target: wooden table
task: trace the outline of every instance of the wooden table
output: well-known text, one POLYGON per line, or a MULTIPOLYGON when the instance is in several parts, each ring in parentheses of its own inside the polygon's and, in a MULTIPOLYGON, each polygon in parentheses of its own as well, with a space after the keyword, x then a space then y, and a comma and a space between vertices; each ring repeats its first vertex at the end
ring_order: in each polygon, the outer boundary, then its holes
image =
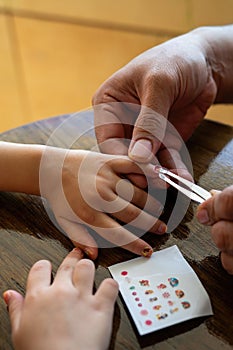
MULTIPOLYGON (((173 232, 162 237, 147 234, 146 238, 152 245, 157 250, 176 244, 197 274, 204 285, 211 299, 214 312, 214 316, 200 319, 194 319, 143 337, 138 335, 122 301, 119 296, 116 306, 114 318, 114 325, 110 349, 129 350, 145 349, 168 350, 177 349, 181 350, 224 349, 232 349, 233 345, 233 277, 228 275, 222 268, 219 259, 219 253, 210 238, 209 229, 200 225, 194 217, 195 205, 192 204, 182 222, 173 232)), ((22 194, 0 193, 0 293, 9 288, 13 288, 24 293, 26 280, 28 272, 33 263, 40 259, 51 259, 55 271, 64 257, 72 247, 72 243, 56 229, 50 221, 45 211, 40 198, 22 194)), ((233 183, 233 128, 228 126, 205 120, 193 136, 188 145, 193 164, 195 179, 198 183, 207 189, 215 188, 221 189, 233 183)), ((71 145, 76 137, 86 131, 73 146, 89 149, 95 142, 91 115, 79 120, 71 118, 66 115, 26 125, 9 131, 1 135, 1 140, 24 143, 37 143, 44 144, 50 139, 49 143, 57 146, 66 147, 71 145), (53 138, 49 136, 55 131, 53 138)), ((110 277, 106 266, 133 258, 134 255, 119 248, 101 249, 96 264, 96 287, 104 277, 110 277)), ((10 324, 5 304, 1 298, 0 303, 0 350, 7 350, 12 349, 10 334, 10 324)))

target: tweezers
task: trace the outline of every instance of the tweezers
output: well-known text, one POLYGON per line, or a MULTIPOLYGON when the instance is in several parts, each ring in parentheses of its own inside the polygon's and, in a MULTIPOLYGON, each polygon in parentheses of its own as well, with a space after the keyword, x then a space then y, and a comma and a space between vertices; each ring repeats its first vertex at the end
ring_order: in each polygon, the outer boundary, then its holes
POLYGON ((161 167, 158 171, 159 178, 163 180, 181 192, 192 200, 199 203, 202 203, 206 200, 212 197, 212 194, 208 191, 199 186, 194 183, 175 174, 166 169, 161 167), (175 179, 179 181, 182 185, 183 184, 188 188, 185 188, 181 186, 175 182, 170 179, 170 177, 175 179))

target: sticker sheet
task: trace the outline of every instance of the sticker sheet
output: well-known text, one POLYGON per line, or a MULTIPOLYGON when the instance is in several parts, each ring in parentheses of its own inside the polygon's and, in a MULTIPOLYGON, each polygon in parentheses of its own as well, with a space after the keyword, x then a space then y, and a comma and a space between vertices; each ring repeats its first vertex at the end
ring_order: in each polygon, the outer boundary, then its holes
POLYGON ((213 314, 209 297, 203 286, 195 273, 182 255, 177 246, 173 246, 153 253, 150 259, 141 257, 125 262, 113 265, 109 267, 110 272, 113 277, 119 284, 121 293, 133 319, 140 335, 144 335, 151 332, 194 318, 213 314))

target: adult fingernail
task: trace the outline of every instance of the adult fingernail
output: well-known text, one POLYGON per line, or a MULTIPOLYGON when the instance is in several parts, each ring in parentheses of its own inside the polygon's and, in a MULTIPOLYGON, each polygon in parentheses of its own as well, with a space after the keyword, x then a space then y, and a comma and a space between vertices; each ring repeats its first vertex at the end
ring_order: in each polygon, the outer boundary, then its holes
POLYGON ((141 253, 142 256, 146 257, 150 257, 152 255, 153 251, 153 249, 151 247, 147 246, 146 246, 141 253))
POLYGON ((208 213, 206 209, 200 209, 197 213, 197 218, 201 224, 208 224, 210 221, 208 213))
POLYGON ((137 141, 136 141, 132 148, 130 152, 130 156, 133 158, 141 159, 145 159, 145 160, 151 157, 152 153, 152 144, 149 140, 145 139, 141 139, 137 141))

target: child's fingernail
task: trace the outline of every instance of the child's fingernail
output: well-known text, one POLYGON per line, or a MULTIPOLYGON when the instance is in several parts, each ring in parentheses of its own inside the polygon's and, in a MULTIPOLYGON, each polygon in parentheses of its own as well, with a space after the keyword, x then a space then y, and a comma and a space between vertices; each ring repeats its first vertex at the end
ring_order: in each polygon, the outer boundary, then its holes
POLYGON ((167 225, 166 224, 162 222, 159 226, 157 230, 158 233, 163 233, 161 234, 166 233, 167 229, 167 225))
POLYGON ((208 224, 210 221, 208 213, 206 209, 200 209, 197 213, 197 218, 201 224, 208 224))
POLYGON ((84 250, 84 252, 87 256, 91 258, 92 254, 91 255, 90 249, 89 251, 86 247, 84 250))
POLYGON ((10 294, 8 291, 5 291, 3 294, 3 298, 7 306, 8 306, 10 294))
POLYGON ((150 257, 152 255, 153 251, 154 250, 150 247, 146 246, 141 253, 142 256, 146 257, 150 257))
POLYGON ((75 248, 74 247, 72 251, 77 253, 82 256, 83 256, 83 252, 80 248, 76 247, 75 248))

